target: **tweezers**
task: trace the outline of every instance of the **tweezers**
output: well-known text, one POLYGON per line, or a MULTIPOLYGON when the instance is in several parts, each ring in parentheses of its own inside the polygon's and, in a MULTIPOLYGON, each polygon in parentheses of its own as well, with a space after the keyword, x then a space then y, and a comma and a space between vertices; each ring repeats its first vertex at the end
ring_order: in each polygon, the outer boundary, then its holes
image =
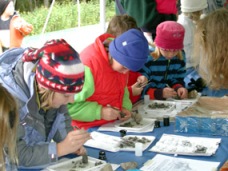
POLYGON ((142 84, 138 84, 140 85, 137 87, 141 88, 142 86, 142 88, 148 85, 152 82, 152 79, 150 80, 149 81, 142 84))

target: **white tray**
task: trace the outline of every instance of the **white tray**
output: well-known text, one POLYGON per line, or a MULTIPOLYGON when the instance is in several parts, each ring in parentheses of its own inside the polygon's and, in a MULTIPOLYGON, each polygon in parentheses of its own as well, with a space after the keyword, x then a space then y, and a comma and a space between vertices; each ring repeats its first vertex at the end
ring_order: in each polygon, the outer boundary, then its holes
POLYGON ((198 93, 196 98, 194 98, 188 99, 190 98, 186 99, 181 99, 169 98, 172 100, 178 102, 183 102, 190 103, 195 102, 201 97, 201 93, 198 93))
POLYGON ((129 119, 129 120, 123 122, 119 122, 115 123, 115 127, 117 127, 119 129, 123 129, 135 131, 139 131, 148 127, 152 126, 154 123, 154 119, 142 119, 138 125, 133 119, 129 119), (127 123, 128 123, 130 122, 132 126, 131 127, 127 126, 122 126, 127 123))
POLYGON ((162 113, 166 113, 172 111, 174 108, 175 110, 175 102, 166 101, 152 100, 154 101, 150 101, 150 103, 144 106, 144 110, 147 112, 162 113), (165 108, 161 108, 153 109, 149 107, 149 105, 154 104, 156 103, 159 104, 163 104, 169 107, 165 108))
POLYGON ((79 163, 82 159, 82 157, 81 156, 73 159, 70 159, 66 161, 52 165, 46 168, 45 170, 48 171, 99 171, 106 163, 105 161, 101 160, 91 157, 88 156, 88 164, 82 166, 83 168, 78 167, 78 164, 76 168, 72 168, 76 165, 75 163, 79 163), (96 165, 94 164, 99 162, 103 163, 101 165, 95 166, 96 165))
MULTIPOLYGON (((120 148, 121 141, 123 141, 121 137, 113 136, 101 133, 95 131, 91 133, 91 135, 93 139, 88 140, 84 145, 88 147, 91 147, 100 149, 113 152, 124 151, 135 151, 135 149, 131 147, 128 147, 120 148)), ((154 141, 155 137, 153 136, 144 136, 132 135, 128 135, 122 138, 136 137, 140 138, 144 137, 148 139, 150 141, 144 144, 143 145, 143 150, 147 149, 152 142, 154 141)))

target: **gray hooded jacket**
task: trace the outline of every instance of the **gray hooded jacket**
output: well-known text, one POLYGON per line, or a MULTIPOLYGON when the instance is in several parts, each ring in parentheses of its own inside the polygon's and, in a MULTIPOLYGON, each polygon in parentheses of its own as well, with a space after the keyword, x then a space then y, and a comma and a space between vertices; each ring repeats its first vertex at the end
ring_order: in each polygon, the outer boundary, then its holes
POLYGON ((71 123, 71 119, 68 114, 66 106, 62 106, 58 109, 52 109, 45 111, 39 108, 37 101, 37 94, 34 88, 35 74, 33 70, 37 63, 28 62, 24 63, 21 59, 23 52, 26 50, 22 48, 10 49, 12 50, 7 51, 0 56, 0 81, 7 90, 18 100, 19 104, 20 122, 18 130, 17 141, 17 147, 20 167, 26 167, 43 166, 54 162, 58 159, 57 154, 57 150, 56 143, 61 142, 66 136, 69 131, 73 130, 71 123))

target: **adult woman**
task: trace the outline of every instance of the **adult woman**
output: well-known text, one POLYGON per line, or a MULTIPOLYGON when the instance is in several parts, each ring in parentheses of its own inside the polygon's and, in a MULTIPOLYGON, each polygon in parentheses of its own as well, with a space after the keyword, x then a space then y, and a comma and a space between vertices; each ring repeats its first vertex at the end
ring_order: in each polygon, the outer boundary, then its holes
POLYGON ((17 166, 18 161, 16 153, 16 133, 18 121, 19 120, 18 113, 17 105, 15 100, 11 94, 0 84, 0 95, 1 93, 0 100, 0 132, 1 136, 0 143, 0 161, 1 165, 0 167, 2 171, 13 171, 17 170, 16 164, 17 166))
POLYGON ((228 72, 227 68, 228 62, 227 56, 228 52, 228 34, 227 30, 228 24, 228 9, 222 8, 211 13, 199 21, 198 21, 196 29, 195 34, 194 50, 195 54, 201 54, 200 59, 196 57, 197 64, 199 64, 199 72, 202 77, 205 81, 208 86, 207 88, 203 89, 202 94, 209 96, 216 96, 220 97, 228 94, 228 72))
POLYGON ((84 68, 77 53, 65 40, 61 39, 57 40, 48 41, 44 46, 39 49, 31 48, 21 49, 23 48, 15 48, 8 51, 1 56, 0 61, 0 70, 1 77, 0 81, 17 99, 19 103, 20 121, 17 139, 17 144, 19 160, 19 165, 25 167, 38 166, 52 163, 62 156, 70 153, 83 154, 86 152, 82 145, 91 137, 85 130, 73 130, 70 117, 67 110, 66 105, 74 101, 74 95, 81 91, 84 81, 84 68))

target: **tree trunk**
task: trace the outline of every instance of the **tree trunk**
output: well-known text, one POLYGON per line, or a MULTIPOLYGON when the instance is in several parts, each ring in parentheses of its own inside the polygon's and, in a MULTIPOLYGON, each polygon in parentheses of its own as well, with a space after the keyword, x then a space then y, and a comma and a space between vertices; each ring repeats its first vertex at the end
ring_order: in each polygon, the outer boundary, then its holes
POLYGON ((49 6, 49 0, 44 0, 44 6, 48 8, 49 6))

